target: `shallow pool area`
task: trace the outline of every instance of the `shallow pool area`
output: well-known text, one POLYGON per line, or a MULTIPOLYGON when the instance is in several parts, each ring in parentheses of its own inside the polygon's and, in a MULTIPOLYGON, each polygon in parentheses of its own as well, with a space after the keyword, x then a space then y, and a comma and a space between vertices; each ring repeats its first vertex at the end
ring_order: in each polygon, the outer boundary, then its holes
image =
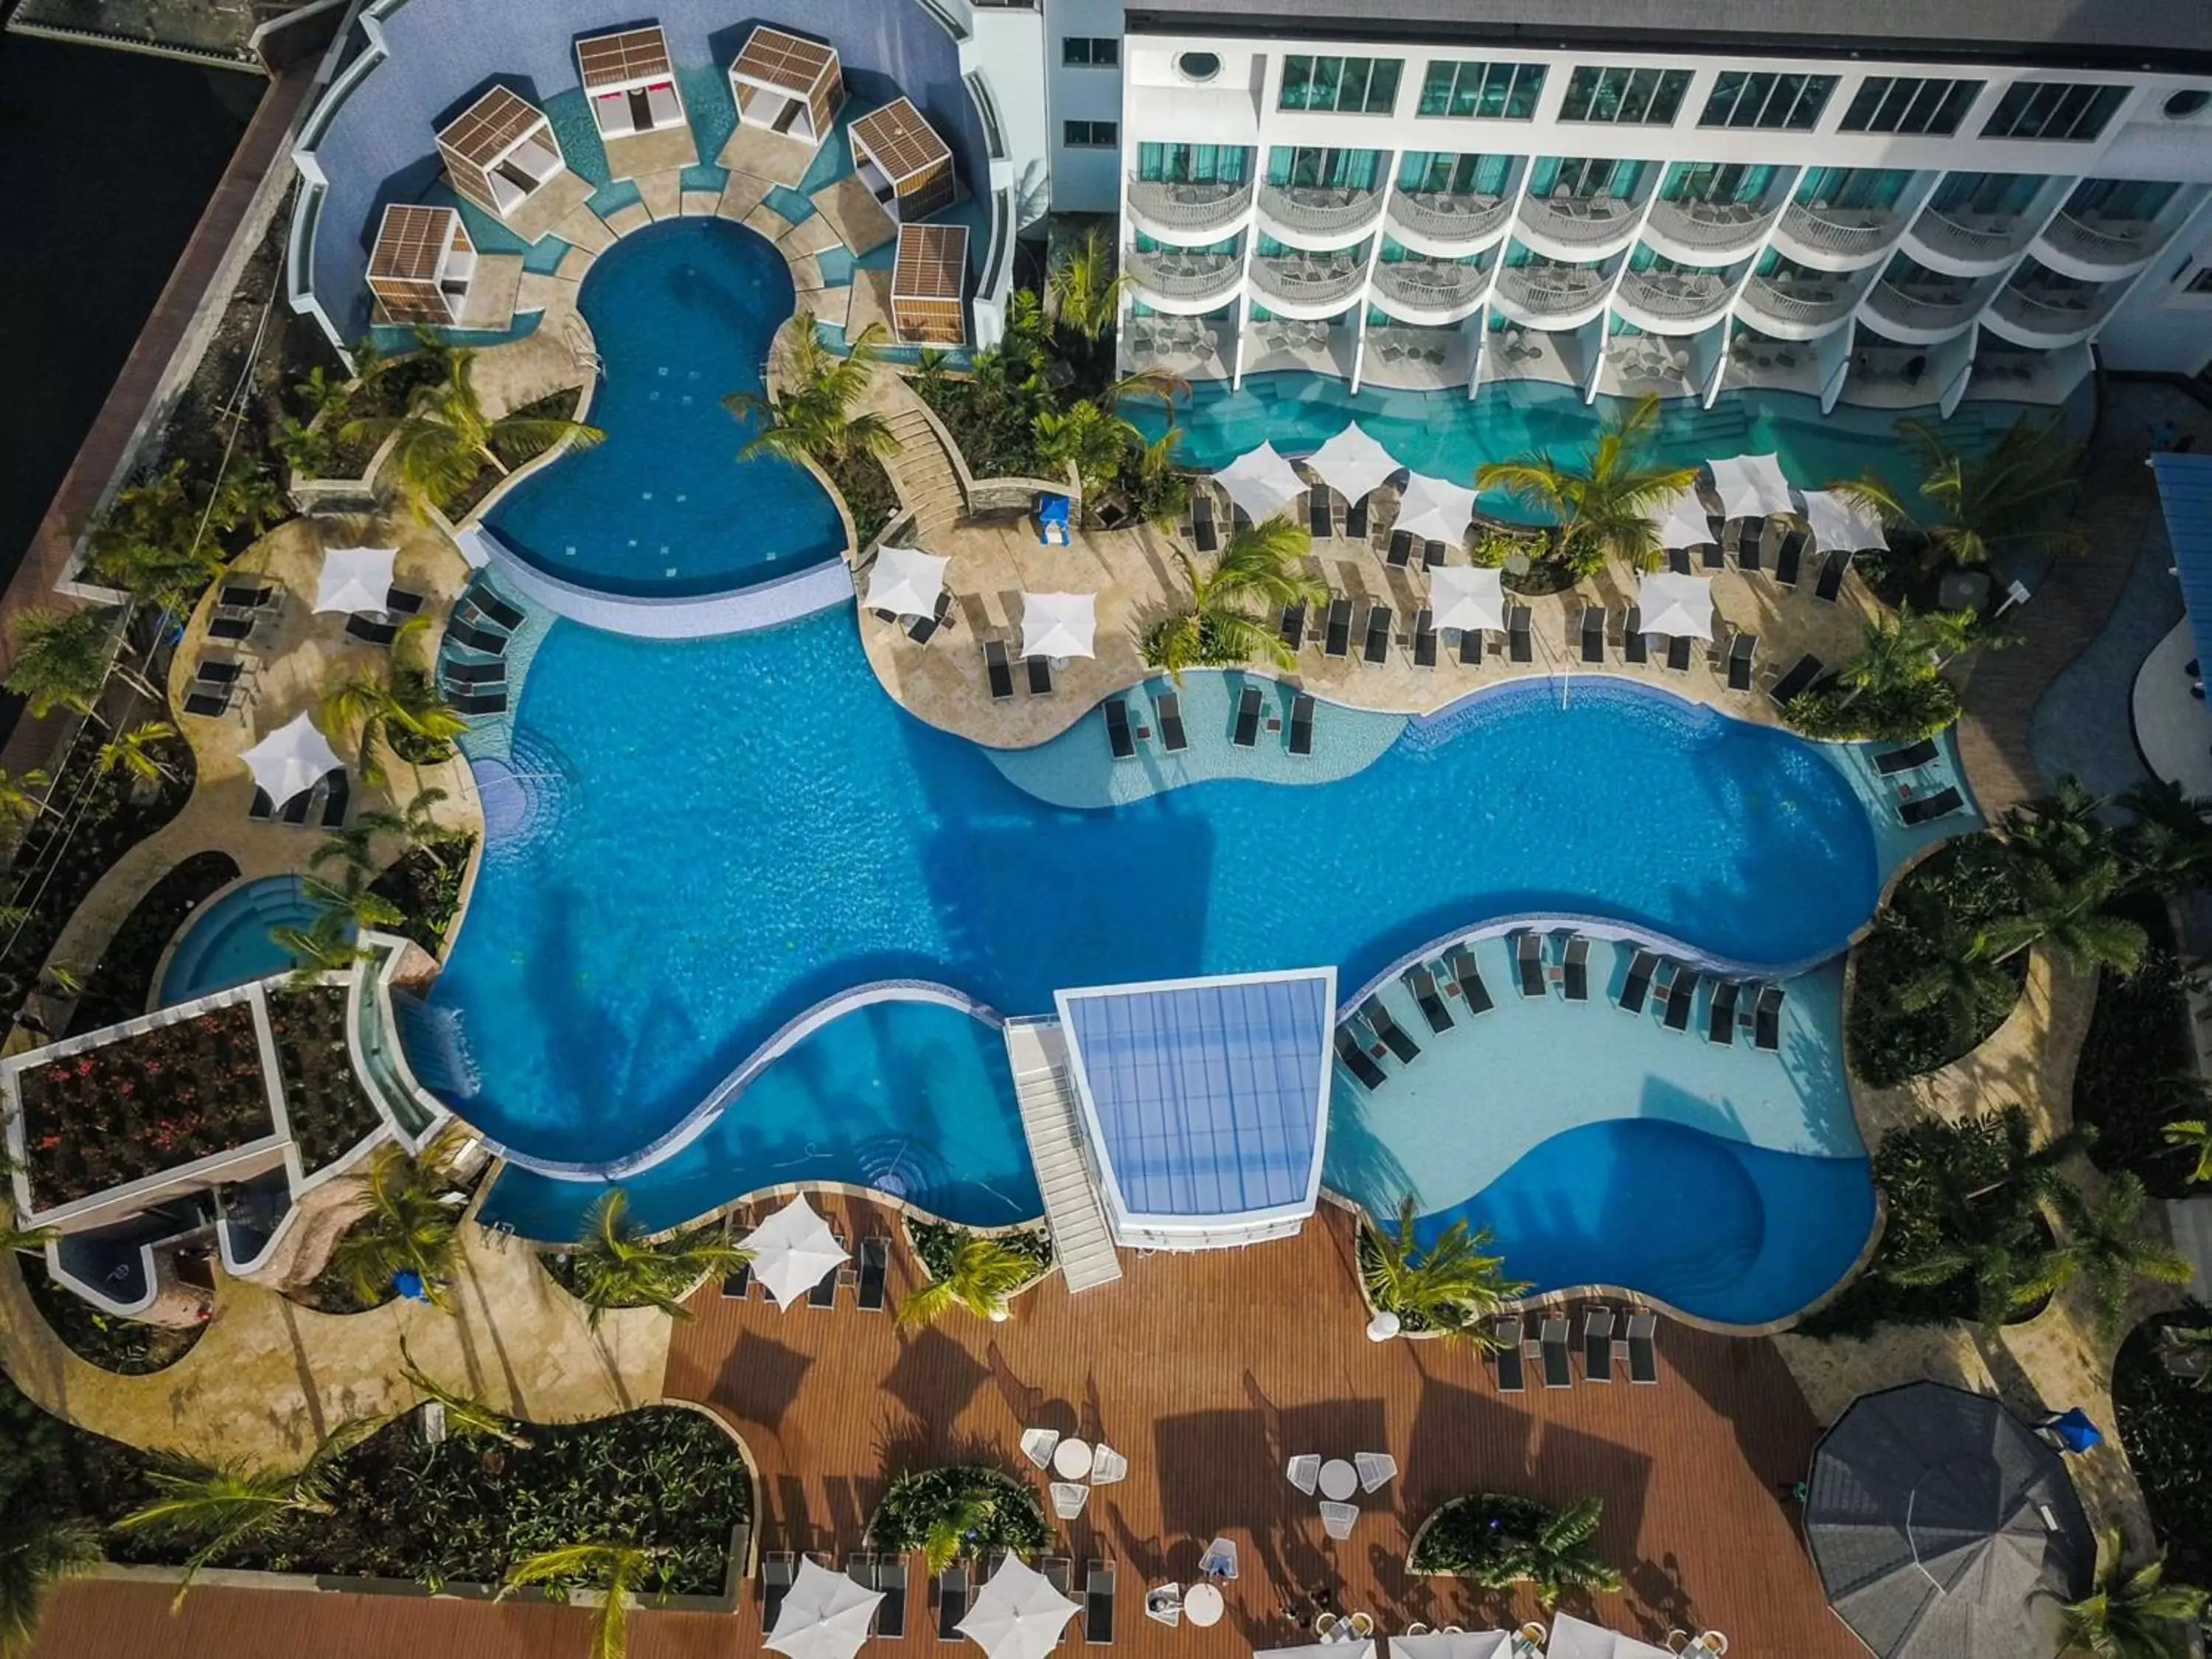
POLYGON ((295 963, 292 955, 270 936, 272 927, 309 928, 323 908, 297 876, 276 876, 245 882, 219 896, 189 919, 161 974, 158 996, 161 1006, 173 1006, 205 994, 289 970, 295 963))

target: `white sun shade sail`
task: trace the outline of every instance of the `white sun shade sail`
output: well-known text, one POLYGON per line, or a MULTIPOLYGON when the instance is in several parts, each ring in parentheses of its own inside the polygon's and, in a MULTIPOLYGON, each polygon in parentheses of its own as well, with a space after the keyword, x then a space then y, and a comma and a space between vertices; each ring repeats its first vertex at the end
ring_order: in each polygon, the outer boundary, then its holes
POLYGON ((1505 625, 1501 574, 1498 569, 1445 565, 1429 573, 1430 595, 1433 611, 1432 625, 1438 629, 1455 629, 1465 631, 1504 631, 1505 625))
POLYGON ((1400 469, 1401 464, 1376 441, 1355 422, 1329 439, 1305 460, 1306 466, 1350 501, 1358 501, 1400 469))
POLYGON ((1716 540, 1709 514, 1698 490, 1692 486, 1656 506, 1648 516, 1656 527, 1659 546, 1668 549, 1692 547, 1716 540))
POLYGON ((1823 551, 1859 551, 1888 547, 1880 517, 1869 506, 1840 491, 1803 491, 1804 514, 1817 547, 1823 551))
POLYGON ((384 611, 387 607, 398 549, 356 547, 332 549, 325 552, 313 607, 313 611, 384 611))
POLYGON ((258 786, 279 806, 301 793, 342 763, 326 738, 313 725, 305 712, 244 752, 241 757, 258 786))
POLYGON ((812 1289, 828 1273, 848 1260, 848 1252, 839 1243, 825 1221, 809 1206, 804 1195, 797 1195, 738 1243, 741 1248, 751 1253, 752 1275, 766 1287, 781 1309, 786 1308, 812 1289))
POLYGON ((870 1637, 870 1626, 884 1593, 864 1588, 848 1575, 827 1569, 802 1555, 794 1580, 787 1590, 773 1631, 763 1644, 793 1659, 852 1659, 870 1637))
POLYGON ((1713 605, 1709 579, 1666 571, 1642 576, 1638 596, 1644 632, 1650 634, 1710 640, 1712 636, 1713 605))
POLYGON ((1060 1593, 1041 1573, 1010 1554, 979 1593, 969 1612, 955 1628, 977 1644, 991 1659, 1045 1659, 1059 1642, 1069 1618, 1080 1609, 1079 1604, 1060 1593))
POLYGON ((1761 518, 1796 510, 1790 483, 1781 471, 1776 453, 1714 460, 1709 464, 1724 519, 1761 518))
POLYGON ((1304 481, 1270 442, 1264 442, 1257 448, 1240 456, 1212 476, 1233 501, 1255 521, 1273 517, 1306 489, 1304 481))
POLYGON ((1025 657, 1069 658, 1094 656, 1095 596, 1088 593, 1023 593, 1022 598, 1022 654, 1025 657))
POLYGON ((867 608, 903 617, 920 617, 932 615, 944 586, 943 576, 950 559, 903 546, 881 547, 871 571, 865 603, 867 608))
POLYGON ((1411 477, 1402 495, 1395 528, 1412 535, 1456 545, 1464 539, 1474 509, 1476 491, 1448 481, 1416 473, 1411 477))
POLYGON ((1393 1659, 1498 1659, 1506 1655, 1510 1638, 1508 1632, 1498 1631, 1436 1631, 1416 1635, 1395 1635, 1389 1638, 1388 1650, 1393 1659))
POLYGON ((1549 1640, 1546 1645, 1547 1659, 1672 1659, 1668 1650, 1564 1613, 1553 1614, 1549 1640))

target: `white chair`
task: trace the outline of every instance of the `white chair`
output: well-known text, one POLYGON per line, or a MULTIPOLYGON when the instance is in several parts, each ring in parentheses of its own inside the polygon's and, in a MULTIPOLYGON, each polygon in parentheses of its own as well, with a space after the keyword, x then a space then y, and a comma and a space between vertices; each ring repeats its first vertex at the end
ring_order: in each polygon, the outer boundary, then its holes
POLYGON ((1126 1478, 1129 1467, 1126 1456, 1101 1443, 1094 1449, 1093 1463, 1089 1478, 1091 1484, 1097 1486, 1116 1483, 1126 1478))
POLYGON ((1407 1626, 1404 1633, 1408 1636, 1416 1636, 1430 1633, 1431 1627, 1424 1622, 1415 1621, 1407 1626))
POLYGON ((1082 1514, 1091 1494, 1091 1487, 1087 1485, 1062 1481, 1050 1482, 1050 1495, 1055 1516, 1062 1519, 1073 1519, 1082 1514))
POLYGON ((1152 1589, 1146 1595, 1144 1609, 1147 1617, 1170 1626, 1179 1626, 1182 1616, 1182 1588, 1180 1584, 1170 1583, 1152 1589))
POLYGON ((1354 1462, 1363 1492, 1372 1492, 1387 1484, 1395 1478, 1398 1471, 1394 1459, 1387 1454, 1359 1453, 1355 1455, 1354 1462))
POLYGON ((1338 1616, 1332 1613, 1324 1612, 1316 1616, 1314 1626, 1314 1633, 1317 1640, 1327 1641, 1340 1622, 1338 1616))
POLYGON ((1199 1571, 1203 1577, 1234 1580, 1238 1577, 1237 1547, 1233 1540, 1225 1537, 1216 1537, 1210 1542, 1199 1564, 1199 1571))
POLYGON ((1304 1494, 1310 1496, 1316 1491, 1319 1472, 1322 1460, 1318 1455, 1307 1455, 1291 1457, 1286 1468, 1286 1477, 1291 1484, 1304 1494))
POLYGON ((1358 1508, 1352 1504, 1322 1501, 1320 1507, 1324 1532, 1330 1538, 1341 1540, 1349 1539, 1358 1515, 1358 1508))
POLYGON ((1372 1635, 1376 1627, 1372 1615, 1364 1611, 1354 1611, 1349 1616, 1350 1626, 1355 1638, 1364 1638, 1372 1635))
POLYGON ((1044 1428, 1034 1428, 1024 1431, 1019 1443, 1023 1455, 1035 1466, 1040 1468, 1048 1468, 1061 1437, 1058 1431, 1044 1428))

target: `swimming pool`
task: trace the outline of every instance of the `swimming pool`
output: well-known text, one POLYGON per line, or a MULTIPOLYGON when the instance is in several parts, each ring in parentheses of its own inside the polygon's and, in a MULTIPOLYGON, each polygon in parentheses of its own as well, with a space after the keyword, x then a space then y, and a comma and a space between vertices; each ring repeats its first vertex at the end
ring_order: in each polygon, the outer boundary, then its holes
POLYGON ((804 467, 773 457, 733 464, 758 423, 732 420, 720 400, 730 391, 759 392, 769 341, 794 304, 789 270, 781 254, 760 235, 720 218, 684 218, 657 224, 623 238, 592 263, 578 297, 605 366, 587 417, 608 434, 598 447, 568 455, 522 480, 487 514, 486 525, 531 564, 565 580, 628 596, 670 597, 725 591, 787 574, 837 555, 844 541, 836 507, 804 467))
POLYGON ((293 956, 270 937, 272 927, 309 928, 323 908, 296 876, 275 876, 247 882, 231 889, 189 920, 161 975, 158 998, 163 1007, 285 971, 295 965, 293 956))

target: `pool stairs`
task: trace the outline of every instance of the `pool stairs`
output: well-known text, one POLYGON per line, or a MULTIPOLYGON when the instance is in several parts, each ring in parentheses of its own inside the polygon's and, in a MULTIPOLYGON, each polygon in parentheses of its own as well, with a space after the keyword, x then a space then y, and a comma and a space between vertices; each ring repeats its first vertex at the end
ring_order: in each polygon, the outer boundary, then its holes
POLYGON ((1052 1234, 1055 1255, 1071 1292, 1118 1280, 1123 1275, 1082 1143, 1079 1105, 1068 1073, 1066 1042, 1056 1020, 1011 1020, 1002 1028, 1021 1117, 1052 1234))

